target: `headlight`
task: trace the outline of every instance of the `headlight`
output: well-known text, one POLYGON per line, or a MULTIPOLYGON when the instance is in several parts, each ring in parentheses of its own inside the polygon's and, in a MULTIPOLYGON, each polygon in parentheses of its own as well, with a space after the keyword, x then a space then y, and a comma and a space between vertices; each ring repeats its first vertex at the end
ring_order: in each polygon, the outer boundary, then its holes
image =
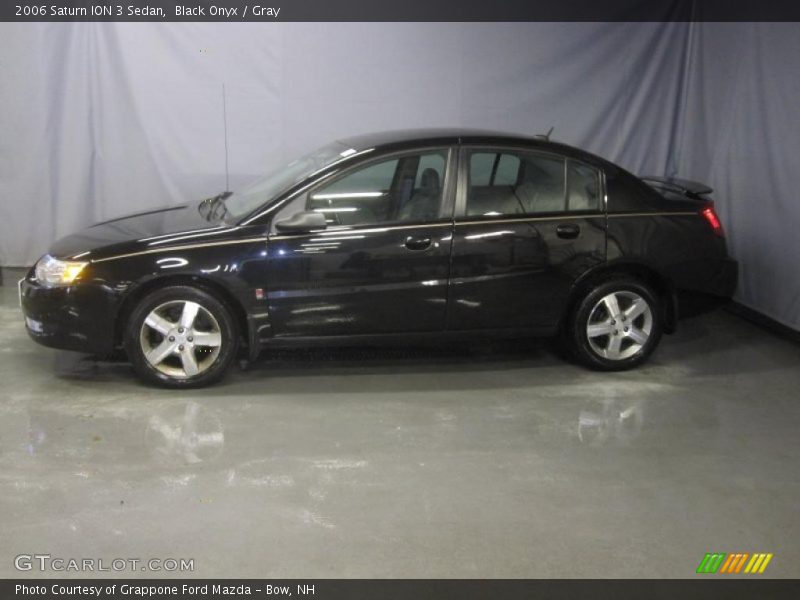
POLYGON ((72 283, 87 264, 86 262, 64 261, 55 258, 49 255, 44 255, 37 263, 35 269, 35 274, 38 281, 47 286, 68 285, 72 283))

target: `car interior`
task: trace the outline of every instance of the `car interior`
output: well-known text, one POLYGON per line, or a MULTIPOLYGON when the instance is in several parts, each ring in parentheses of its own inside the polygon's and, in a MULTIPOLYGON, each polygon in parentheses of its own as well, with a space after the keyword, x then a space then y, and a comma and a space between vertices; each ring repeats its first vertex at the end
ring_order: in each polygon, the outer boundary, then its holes
POLYGON ((329 225, 357 225, 394 222, 427 221, 436 219, 439 215, 446 159, 445 151, 414 155, 375 163, 348 175, 326 187, 313 193, 310 197, 307 209, 323 212, 329 225))
POLYGON ((552 212, 590 210, 598 206, 598 176, 596 170, 570 161, 569 166, 570 193, 565 195, 564 160, 531 155, 516 155, 505 153, 475 152, 470 157, 470 182, 467 200, 467 216, 490 216, 547 213, 552 212))
MULTIPOLYGON (((345 226, 397 222, 423 222, 436 219, 440 213, 446 157, 444 152, 439 151, 376 162, 342 178, 310 195, 307 209, 324 213, 330 226, 345 226)), ((565 159, 530 154, 478 151, 471 154, 469 164, 469 186, 466 212, 468 216, 491 216, 533 214, 596 209, 599 199, 599 177, 596 169, 572 161, 568 162, 568 195, 565 191, 565 159)))

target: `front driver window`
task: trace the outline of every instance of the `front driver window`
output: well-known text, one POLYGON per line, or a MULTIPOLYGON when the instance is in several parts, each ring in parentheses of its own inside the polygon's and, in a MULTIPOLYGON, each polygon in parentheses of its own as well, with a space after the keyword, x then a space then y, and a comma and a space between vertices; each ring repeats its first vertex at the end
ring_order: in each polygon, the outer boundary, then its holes
POLYGON ((335 181, 312 192, 308 198, 306 209, 324 213, 329 226, 344 225, 365 225, 398 222, 424 222, 439 219, 447 155, 444 149, 389 159, 372 163, 348 174, 335 181))

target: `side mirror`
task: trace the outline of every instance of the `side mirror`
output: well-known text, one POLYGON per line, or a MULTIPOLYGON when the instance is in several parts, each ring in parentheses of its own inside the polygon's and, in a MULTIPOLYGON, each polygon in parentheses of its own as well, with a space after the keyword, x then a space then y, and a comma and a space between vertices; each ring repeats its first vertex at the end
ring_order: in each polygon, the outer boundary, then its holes
POLYGON ((323 229, 327 227, 326 219, 323 213, 312 211, 302 211, 275 223, 276 230, 285 233, 306 233, 314 230, 323 229))

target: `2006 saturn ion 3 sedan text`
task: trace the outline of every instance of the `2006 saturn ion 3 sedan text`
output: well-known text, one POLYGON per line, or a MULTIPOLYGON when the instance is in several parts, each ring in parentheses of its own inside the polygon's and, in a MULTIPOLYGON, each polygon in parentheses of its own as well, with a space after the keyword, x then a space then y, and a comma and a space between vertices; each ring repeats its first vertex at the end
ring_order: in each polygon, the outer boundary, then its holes
POLYGON ((728 257, 723 231, 705 186, 680 180, 638 178, 593 154, 542 139, 479 131, 423 130, 366 135, 333 143, 289 164, 239 192, 104 222, 57 241, 20 283, 21 301, 29 336, 47 346, 106 355, 123 347, 137 372, 144 380, 171 387, 201 386, 219 380, 240 351, 252 360, 264 346, 370 343, 389 340, 419 341, 423 338, 560 336, 581 363, 600 370, 623 370, 639 365, 652 353, 663 333, 674 331, 684 291, 729 299, 736 285, 737 264, 728 257))

